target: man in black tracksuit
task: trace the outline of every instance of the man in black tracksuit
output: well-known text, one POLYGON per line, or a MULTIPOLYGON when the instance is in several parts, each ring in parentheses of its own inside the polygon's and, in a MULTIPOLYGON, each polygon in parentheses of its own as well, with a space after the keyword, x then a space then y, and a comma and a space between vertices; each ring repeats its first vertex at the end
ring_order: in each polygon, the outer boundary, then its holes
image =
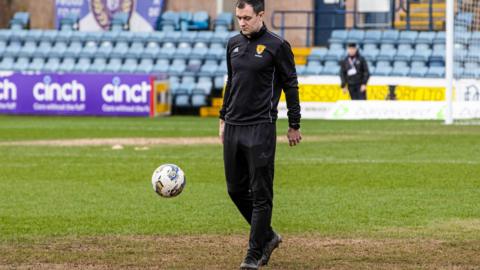
POLYGON ((348 91, 352 100, 367 100, 366 86, 370 76, 369 72, 368 65, 364 57, 359 54, 356 44, 352 43, 348 45, 348 56, 340 63, 341 67, 340 71, 341 83, 341 87, 346 94, 347 90, 347 84, 348 86, 348 91))
POLYGON ((242 30, 240 34, 230 39, 227 46, 227 59, 228 77, 223 104, 220 114, 220 134, 224 147, 224 162, 228 193, 242 215, 251 226, 248 253, 240 268, 244 269, 254 269, 267 264, 271 254, 281 241, 281 237, 271 229, 276 132, 277 109, 282 89, 286 95, 289 123, 288 138, 291 146, 300 143, 300 109, 297 78, 293 55, 289 43, 268 30, 263 24, 264 8, 263 0, 238 0, 236 7, 236 15, 242 30))

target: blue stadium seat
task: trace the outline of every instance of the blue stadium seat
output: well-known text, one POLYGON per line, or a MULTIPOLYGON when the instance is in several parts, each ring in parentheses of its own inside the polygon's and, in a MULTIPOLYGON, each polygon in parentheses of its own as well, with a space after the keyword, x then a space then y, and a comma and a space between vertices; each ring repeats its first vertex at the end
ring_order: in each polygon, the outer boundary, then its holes
POLYGON ((97 56, 104 57, 106 58, 110 56, 113 50, 113 45, 112 41, 108 41, 106 40, 102 42, 98 48, 97 53, 96 51, 97 56))
POLYGON ((377 61, 393 61, 397 53, 397 50, 395 49, 381 49, 378 55, 377 56, 377 61))
POLYGON ((118 73, 122 64, 122 59, 119 57, 113 57, 111 58, 110 58, 108 63, 104 71, 106 73, 118 73))
POLYGON ((200 71, 202 64, 202 60, 198 59, 192 59, 188 60, 188 65, 187 63, 185 74, 192 75, 190 76, 194 76, 200 71))
POLYGON ((17 12, 13 15, 15 16, 10 20, 10 29, 15 30, 19 30, 24 29, 28 27, 30 22, 30 17, 29 13, 25 12, 17 12))
POLYGON ((364 37, 363 44, 379 44, 381 43, 382 35, 382 31, 378 30, 367 30, 364 37))
POLYGON ((365 31, 363 30, 353 29, 349 31, 347 37, 347 42, 350 43, 363 43, 363 41, 365 37, 365 31))
POLYGON ((432 54, 432 50, 430 49, 419 49, 417 48, 414 53, 411 59, 413 61, 422 61, 427 62, 432 54))
MULTIPOLYGON (((87 36, 87 32, 73 31, 69 33, 71 33, 70 40, 64 41, 67 42, 78 42, 82 43, 86 40, 87 36)), ((102 40, 104 36, 105 35, 102 35, 102 40)))
POLYGON ((343 50, 334 49, 330 49, 325 56, 324 60, 325 59, 327 61, 339 61, 344 57, 345 53, 343 50))
POLYGON ((395 61, 393 64, 394 69, 398 68, 407 67, 409 66, 408 61, 395 61))
POLYGON ((327 75, 338 75, 340 70, 340 66, 339 66, 338 62, 334 61, 326 61, 324 65, 324 67, 322 71, 322 74, 327 75))
POLYGON ((96 42, 92 41, 88 41, 82 49, 80 53, 81 58, 82 57, 92 58, 96 55, 98 48, 97 50, 97 46, 96 42))
POLYGON ((120 41, 118 42, 117 42, 110 53, 111 57, 120 58, 124 57, 127 53, 129 50, 129 46, 127 42, 125 41, 120 41))
POLYGON ((472 35, 471 32, 455 32, 455 42, 457 43, 466 44, 468 45, 470 41, 472 35))
POLYGON ((88 70, 88 72, 95 73, 103 73, 105 70, 107 66, 107 58, 105 57, 95 57, 93 60, 93 61, 88 70))
POLYGON ((18 31, 13 31, 13 32, 10 38, 11 41, 18 41, 23 43, 26 39, 26 35, 27 36, 29 31, 27 30, 16 30, 18 31))
POLYGON ((134 41, 129 48, 127 53, 126 54, 127 57, 140 58, 144 53, 145 48, 144 47, 144 43, 140 41, 134 41))
POLYGON ((204 59, 209 49, 206 45, 205 43, 197 43, 192 50, 192 52, 190 58, 193 59, 204 59))
POLYGON ((433 50, 433 52, 429 59, 430 63, 430 65, 439 65, 444 66, 445 62, 445 57, 446 51, 444 50, 433 50))
POLYGON ((177 14, 179 14, 180 20, 180 27, 176 30, 187 31, 190 24, 193 19, 193 13, 188 11, 181 11, 177 14))
POLYGON ((37 47, 37 45, 35 41, 26 41, 22 48, 21 49, 19 53, 19 56, 33 57, 34 53, 35 54, 37 47))
POLYGON ((398 42, 399 36, 400 34, 398 30, 385 30, 382 35, 382 38, 381 43, 386 44, 397 44, 398 42))
POLYGON ((43 34, 43 30, 34 29, 32 30, 26 31, 27 33, 25 37, 25 41, 33 41, 37 43, 41 41, 42 39, 43 34))
POLYGON ((4 71, 8 71, 12 70, 14 65, 15 61, 14 57, 4 56, 1 61, 0 64, 0 70, 4 71))
POLYGON ((51 50, 49 56, 52 57, 59 57, 59 58, 63 57, 68 47, 66 42, 60 41, 58 42, 56 42, 52 48, 51 46, 51 50))
POLYGON ((0 29, 0 41, 4 41, 7 42, 9 41, 11 36, 13 33, 13 31, 9 29, 0 29))
POLYGON ((189 59, 190 55, 191 55, 192 49, 189 44, 190 43, 180 43, 178 47, 175 54, 175 58, 184 59, 189 59))
POLYGON ((167 59, 171 59, 173 58, 175 53, 176 53, 176 48, 174 44, 172 43, 164 43, 158 55, 158 58, 167 59))
POLYGON ((427 67, 426 62, 422 61, 412 61, 410 65, 411 65, 412 68, 418 68, 427 67))
POLYGON ((171 11, 166 11, 161 15, 160 26, 159 24, 159 29, 163 31, 172 31, 179 30, 180 28, 180 16, 178 13, 171 11))
POLYGON ((169 76, 180 76, 185 72, 186 68, 186 64, 184 59, 174 59, 167 72, 169 76))
POLYGON ((377 76, 391 76, 393 69, 391 66, 384 66, 380 67, 377 65, 375 69, 373 74, 377 76))
POLYGON ((197 31, 183 31, 182 33, 181 31, 181 36, 179 37, 178 42, 180 42, 195 43, 198 33, 197 31))
POLYGON ((391 76, 395 76, 404 77, 408 76, 410 72, 410 68, 407 66, 403 66, 401 67, 394 67, 391 72, 390 75, 391 76))
POLYGON ((19 53, 22 47, 21 42, 19 41, 11 41, 5 49, 4 54, 4 56, 9 56, 14 57, 18 56, 19 53))
POLYGON ((165 36, 164 37, 165 41, 174 43, 178 43, 180 38, 181 38, 182 32, 170 31, 169 32, 165 32, 165 36))
POLYGON ((18 72, 22 72, 28 69, 29 65, 30 65, 30 59, 27 57, 18 57, 13 67, 13 70, 18 72))
POLYGON ((155 42, 159 44, 160 46, 165 40, 165 33, 163 32, 156 31, 151 33, 150 33, 148 42, 155 42))
POLYGON ((50 57, 46 62, 43 68, 43 71, 51 73, 54 73, 58 71, 60 66, 60 64, 61 62, 59 57, 50 57))
POLYGON ((307 59, 309 60, 307 61, 312 61, 314 60, 319 61, 323 61, 324 59, 324 58, 328 52, 329 51, 325 48, 313 48, 310 54, 307 59))
POLYGON ((480 61, 480 47, 470 47, 470 48, 467 54, 467 58, 471 61, 480 61))
POLYGON ((7 46, 7 42, 3 40, 0 40, 0 55, 4 55, 3 54, 7 46))
POLYGON ((220 60, 224 58, 226 54, 225 49, 223 45, 218 43, 213 43, 209 49, 208 50, 206 56, 205 54, 205 59, 213 59, 220 60))
POLYGON ((137 58, 131 57, 130 58, 126 58, 122 66, 121 66, 119 71, 122 73, 133 73, 137 70, 138 62, 137 58))
POLYGON ((213 87, 213 84, 211 80, 203 80, 205 81, 200 81, 196 84, 194 90, 193 88, 192 93, 197 94, 210 95, 213 87))
POLYGON ((400 34, 399 38, 397 42, 399 44, 415 44, 418 36, 418 32, 416 31, 401 31, 400 34))
POLYGON ((430 67, 427 72, 426 75, 426 76, 430 77, 439 78, 443 78, 445 75, 445 68, 443 67, 430 67))
POLYGON ((428 71, 428 68, 426 67, 418 67, 412 66, 410 71, 409 76, 414 77, 421 77, 419 78, 425 77, 428 71))
POLYGON ((76 30, 78 23, 79 19, 78 15, 71 12, 72 13, 65 14, 61 20, 60 18, 59 25, 60 31, 66 31, 64 32, 76 30))
POLYGON ((139 64, 138 65, 136 70, 135 71, 136 73, 145 74, 149 74, 152 72, 154 65, 154 60, 152 59, 147 59, 143 58, 145 59, 141 59, 139 64))
POLYGON ((156 58, 158 54, 159 54, 161 49, 158 43, 150 41, 147 44, 143 54, 143 57, 152 58, 156 58))
MULTIPOLYGON (((67 43, 71 41, 73 36, 75 32, 71 31, 59 31, 56 36, 55 40, 56 42, 60 41, 67 42, 67 43)), ((54 42, 50 40, 52 43, 54 42)))
POLYGON ((42 57, 34 57, 28 68, 28 70, 33 71, 38 71, 36 72, 43 70, 43 68, 45 64, 45 59, 42 57))
POLYGON ((130 17, 129 13, 125 12, 117 12, 115 13, 114 13, 111 21, 110 28, 111 31, 125 31, 129 29, 129 17, 130 17))
POLYGON ((189 95, 190 95, 195 87, 195 82, 191 82, 187 81, 186 82, 182 82, 179 84, 175 94, 182 93, 189 95))
MULTIPOLYGON (((116 42, 124 42, 129 43, 133 41, 135 37, 135 33, 130 31, 120 31, 122 32, 118 32, 116 40, 116 42)), ((102 37, 103 39, 103 34, 102 37)))
POLYGON ((170 65, 169 60, 167 59, 161 59, 157 60, 152 70, 152 72, 159 73, 167 73, 169 69, 170 65))
MULTIPOLYGON (((311 64, 307 65, 305 71, 305 75, 312 75, 310 76, 320 75, 322 73, 323 69, 324 68, 320 65, 309 65, 311 64)), ((312 63, 314 63, 313 61, 312 63)))
POLYGON ((421 32, 420 32, 416 41, 417 44, 429 44, 427 45, 433 44, 434 41, 436 37, 436 32, 430 31, 423 31, 421 32))
POLYGON ((394 58, 396 62, 397 61, 410 61, 413 55, 414 55, 414 51, 411 47, 410 45, 404 44, 399 46, 397 53, 394 58), (408 46, 403 46, 406 45, 408 46))
POLYGON ((227 67, 227 63, 225 59, 224 60, 223 59, 219 65, 218 64, 217 70, 214 75, 214 76, 218 76, 227 75, 228 72, 227 67))
POLYGON ((202 31, 198 33, 196 40, 198 42, 202 42, 206 44, 209 44, 213 36, 213 33, 215 32, 207 31, 202 31))
POLYGON ((333 30, 330 38, 328 42, 331 44, 334 43, 342 44, 346 43, 348 36, 348 31, 346 30, 333 30))
POLYGON ((191 97, 187 94, 182 94, 176 95, 174 99, 174 105, 177 107, 191 107, 190 98, 191 97))
POLYGON ((65 72, 72 72, 76 64, 75 59, 72 57, 67 57, 65 58, 64 58, 58 69, 58 71, 65 72))
POLYGON ((207 105, 207 96, 202 94, 193 94, 191 97, 191 103, 192 107, 202 107, 207 105))
POLYGON ((210 19, 208 13, 205 11, 199 11, 194 13, 190 22, 188 25, 188 30, 208 30, 210 26, 210 19))
POLYGON ((219 67, 215 64, 209 64, 207 61, 201 68, 199 73, 197 74, 200 76, 207 76, 214 77, 216 72, 218 68, 219 67))
POLYGON ((224 76, 216 76, 214 79, 214 85, 215 89, 223 89, 225 85, 225 80, 224 76))
POLYGON ((85 73, 86 72, 90 69, 91 63, 91 59, 88 57, 80 57, 77 63, 73 69, 73 72, 85 73))
MULTIPOLYGON (((101 41, 104 42, 106 41, 114 43, 115 42, 118 40, 119 32, 113 31, 107 31, 103 33, 101 41)), ((148 36, 150 33, 147 32, 148 36)))
POLYGON ((306 72, 306 66, 304 65, 297 65, 296 68, 296 72, 298 76, 302 76, 306 75, 305 70, 306 72))
POLYGON ((470 39, 470 44, 480 44, 480 32, 476 31, 478 32, 473 32, 470 39))
POLYGON ((366 49, 362 50, 362 54, 368 62, 369 61, 376 61, 378 54, 379 56, 380 51, 376 48, 372 49, 366 49))
MULTIPOLYGON (((43 33, 42 38, 41 36, 42 40, 40 41, 47 41, 53 43, 57 41, 57 36, 59 32, 60 31, 50 30, 45 30, 43 33)), ((79 33, 83 33, 85 32, 81 32, 79 33)))
POLYGON ((226 31, 224 32, 218 31, 214 32, 214 33, 210 42, 213 43, 217 43, 226 44, 230 35, 230 32, 226 31))
POLYGON ((67 48, 64 54, 67 57, 78 57, 83 48, 82 43, 79 41, 73 41, 75 42, 71 42, 69 46, 67 48))
POLYGON ((214 27, 215 31, 222 31, 226 30, 227 31, 232 30, 233 26, 233 14, 229 12, 225 12, 218 14, 214 22, 214 27))
POLYGON ((340 43, 331 43, 329 46, 329 50, 334 50, 343 51, 344 49, 344 45, 340 43))

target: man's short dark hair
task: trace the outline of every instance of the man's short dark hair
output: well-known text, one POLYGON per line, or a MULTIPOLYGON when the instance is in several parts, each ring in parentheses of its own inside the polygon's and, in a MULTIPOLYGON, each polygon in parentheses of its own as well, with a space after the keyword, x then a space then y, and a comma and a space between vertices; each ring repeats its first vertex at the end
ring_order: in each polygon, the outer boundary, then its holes
POLYGON ((244 7, 247 5, 248 5, 252 6, 255 13, 258 14, 263 11, 265 11, 265 5, 264 0, 238 0, 236 4, 236 7, 240 9, 246 8, 244 7))
POLYGON ((357 44, 355 43, 349 43, 347 46, 347 47, 352 48, 357 48, 357 44))

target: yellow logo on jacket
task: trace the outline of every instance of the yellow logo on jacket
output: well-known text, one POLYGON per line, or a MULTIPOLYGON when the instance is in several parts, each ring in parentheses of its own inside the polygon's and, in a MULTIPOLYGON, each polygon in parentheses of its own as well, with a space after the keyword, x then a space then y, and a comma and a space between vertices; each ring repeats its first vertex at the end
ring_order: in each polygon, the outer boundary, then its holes
POLYGON ((259 44, 261 45, 257 45, 256 50, 257 54, 261 55, 264 51, 266 48, 266 47, 267 46, 263 45, 259 44))

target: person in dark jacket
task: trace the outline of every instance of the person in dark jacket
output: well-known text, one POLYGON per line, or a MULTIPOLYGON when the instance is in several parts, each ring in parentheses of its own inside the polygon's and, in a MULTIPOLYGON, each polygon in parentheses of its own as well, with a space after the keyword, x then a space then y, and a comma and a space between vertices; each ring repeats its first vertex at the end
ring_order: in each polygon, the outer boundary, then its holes
POLYGON ((356 44, 350 43, 348 46, 348 54, 346 58, 340 62, 341 70, 340 68, 341 87, 345 94, 347 92, 347 88, 349 93, 352 100, 367 100, 367 88, 366 86, 370 77, 368 65, 364 57, 359 54, 356 44))
POLYGON ((226 54, 228 75, 223 105, 220 111, 219 135, 223 144, 225 173, 228 193, 241 214, 250 225, 249 247, 245 258, 239 269, 256 269, 267 264, 274 249, 278 247, 282 239, 271 227, 275 152, 277 135, 276 134, 277 107, 283 89, 287 103, 289 126, 287 137, 291 147, 301 142, 300 123, 301 118, 297 76, 295 67, 294 56, 289 43, 285 40, 267 29, 263 22, 264 12, 264 0, 238 0, 236 7, 236 16, 242 31, 228 41, 226 54))

